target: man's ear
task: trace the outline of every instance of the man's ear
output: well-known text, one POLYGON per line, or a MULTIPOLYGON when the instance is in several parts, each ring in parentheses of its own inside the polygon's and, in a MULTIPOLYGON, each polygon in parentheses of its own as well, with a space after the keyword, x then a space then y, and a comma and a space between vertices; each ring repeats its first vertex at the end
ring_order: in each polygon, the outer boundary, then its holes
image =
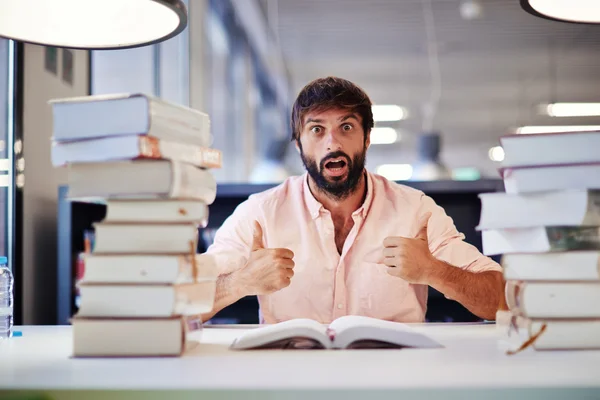
POLYGON ((297 138, 295 141, 295 147, 298 153, 300 154, 299 140, 297 138))
POLYGON ((372 131, 371 128, 367 134, 365 144, 365 148, 367 148, 367 150, 370 146, 370 136, 372 131))

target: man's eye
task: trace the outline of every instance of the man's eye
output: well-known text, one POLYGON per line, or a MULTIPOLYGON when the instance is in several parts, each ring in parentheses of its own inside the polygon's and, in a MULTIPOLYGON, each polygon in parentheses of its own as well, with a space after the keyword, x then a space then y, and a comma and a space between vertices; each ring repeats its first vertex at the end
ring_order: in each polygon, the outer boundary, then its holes
POLYGON ((318 134, 322 132, 322 131, 321 127, 317 126, 315 126, 311 128, 311 132, 312 132, 316 134, 318 134))
POLYGON ((353 129, 353 126, 350 124, 344 124, 342 127, 343 130, 345 131, 349 131, 353 129))

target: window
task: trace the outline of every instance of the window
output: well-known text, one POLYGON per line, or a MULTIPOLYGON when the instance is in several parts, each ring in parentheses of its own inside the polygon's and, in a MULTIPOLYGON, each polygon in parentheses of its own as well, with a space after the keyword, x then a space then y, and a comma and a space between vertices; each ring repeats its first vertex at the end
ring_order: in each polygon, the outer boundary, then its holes
POLYGON ((13 193, 13 162, 11 149, 13 146, 13 100, 14 96, 13 81, 13 72, 14 64, 13 60, 14 48, 13 42, 6 39, 0 39, 0 255, 8 257, 10 266, 12 266, 13 220, 13 202, 14 198, 13 193))

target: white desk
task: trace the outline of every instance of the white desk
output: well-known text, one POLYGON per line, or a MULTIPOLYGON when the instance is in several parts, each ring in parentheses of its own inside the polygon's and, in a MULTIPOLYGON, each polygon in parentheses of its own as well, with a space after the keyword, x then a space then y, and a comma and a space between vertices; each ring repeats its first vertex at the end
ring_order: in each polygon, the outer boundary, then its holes
POLYGON ((489 398, 600 398, 600 351, 558 352, 531 352, 508 356, 498 348, 498 336, 494 325, 434 324, 413 326, 444 344, 444 349, 271 351, 230 351, 227 346, 244 330, 238 327, 225 328, 207 327, 199 334, 200 344, 191 352, 180 358, 151 358, 71 359, 72 334, 69 326, 16 327, 24 336, 0 341, 0 390, 18 389, 49 393, 57 399, 83 398, 93 400, 107 393, 95 392, 81 394, 83 390, 121 390, 110 394, 111 398, 198 398, 198 391, 206 391, 202 398, 291 398, 341 397, 374 399, 388 395, 397 399, 415 398, 458 399, 470 395, 489 398), (168 394, 161 390, 178 390, 168 394))

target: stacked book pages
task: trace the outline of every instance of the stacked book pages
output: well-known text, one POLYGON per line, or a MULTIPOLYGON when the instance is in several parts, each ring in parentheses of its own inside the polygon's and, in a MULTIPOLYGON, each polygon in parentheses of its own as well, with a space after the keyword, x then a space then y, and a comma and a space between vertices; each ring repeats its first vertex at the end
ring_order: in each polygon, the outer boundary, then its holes
POLYGON ((482 230, 483 252, 487 255, 502 255, 503 274, 506 281, 505 293, 508 310, 497 311, 497 325, 501 335, 501 345, 511 353, 525 350, 600 349, 600 132, 581 132, 507 136, 500 139, 506 155, 501 172, 505 185, 505 193, 486 193, 480 195, 482 208, 479 229, 482 230))
POLYGON ((200 315, 213 309, 217 270, 212 256, 196 253, 199 229, 208 223, 208 207, 216 198, 216 183, 210 169, 221 167, 221 152, 211 147, 210 123, 208 115, 143 94, 125 94, 52 100, 53 122, 52 160, 54 167, 67 167, 68 195, 71 200, 106 203, 106 217, 94 226, 95 242, 91 253, 85 256, 85 270, 79 286, 80 302, 78 311, 72 319, 74 356, 177 356, 185 352, 188 332, 201 327, 200 315))

